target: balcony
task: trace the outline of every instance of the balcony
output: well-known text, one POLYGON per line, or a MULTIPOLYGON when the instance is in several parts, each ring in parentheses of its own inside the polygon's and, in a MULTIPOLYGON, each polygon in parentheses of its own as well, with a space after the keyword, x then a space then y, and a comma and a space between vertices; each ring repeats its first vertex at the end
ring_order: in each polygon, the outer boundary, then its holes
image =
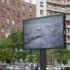
POLYGON ((67 36, 70 36, 70 33, 66 33, 67 36))
POLYGON ((70 12, 65 10, 63 10, 52 8, 47 8, 48 11, 60 12, 61 13, 66 13, 70 14, 70 12))
POLYGON ((70 40, 66 40, 66 43, 70 43, 70 40))
POLYGON ((70 21, 70 17, 69 17, 65 19, 68 21, 70 21))
POLYGON ((63 2, 55 1, 47 0, 47 3, 51 3, 61 5, 67 5, 67 4, 63 2))
POLYGON ((70 25, 66 25, 66 28, 70 28, 70 25))

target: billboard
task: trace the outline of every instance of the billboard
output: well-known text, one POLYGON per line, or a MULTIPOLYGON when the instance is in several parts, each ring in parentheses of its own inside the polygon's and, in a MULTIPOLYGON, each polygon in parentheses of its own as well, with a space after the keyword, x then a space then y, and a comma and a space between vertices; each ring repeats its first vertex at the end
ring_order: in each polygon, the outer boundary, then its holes
POLYGON ((56 15, 52 16, 47 16, 39 18, 29 19, 23 21, 23 26, 24 40, 24 49, 48 49, 46 48, 51 49, 55 48, 53 49, 58 48, 64 48, 65 40, 65 33, 64 35, 65 27, 65 19, 64 15, 56 15))

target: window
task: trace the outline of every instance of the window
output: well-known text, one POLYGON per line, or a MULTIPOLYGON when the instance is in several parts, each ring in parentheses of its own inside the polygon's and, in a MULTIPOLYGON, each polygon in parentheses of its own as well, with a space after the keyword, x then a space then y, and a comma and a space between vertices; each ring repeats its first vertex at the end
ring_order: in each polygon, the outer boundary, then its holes
POLYGON ((67 32, 68 32, 69 35, 70 33, 70 29, 69 28, 67 32))
POLYGON ((68 49, 70 49, 70 44, 68 44, 68 49))
POLYGON ((56 1, 59 2, 59 0, 56 1))
POLYGON ((57 9, 57 8, 55 4, 53 8, 56 9, 57 9))
POLYGON ((10 4, 10 0, 7 0, 7 4, 9 5, 10 4))
POLYGON ((8 37, 10 33, 6 33, 6 37, 8 37))
POLYGON ((4 0, 0 0, 2 1, 3 4, 4 2, 4 0))
POLYGON ((7 8, 7 13, 9 16, 10 12, 10 8, 7 8))
POLYGON ((12 7, 15 7, 15 1, 12 1, 12 7))
POLYGON ((20 12, 18 10, 17 15, 18 19, 20 16, 20 12))
POLYGON ((23 5, 22 9, 25 10, 25 6, 23 5))
POLYGON ((31 3, 31 0, 28 1, 31 3))
POLYGON ((55 1, 57 0, 53 0, 55 1))
POLYGON ((70 11, 70 7, 66 7, 66 11, 70 11))
POLYGON ((11 23, 10 22, 8 17, 7 20, 7 24, 11 23))
POLYGON ((2 19, 2 23, 4 23, 5 17, 3 16, 0 18, 2 19))
POLYGON ((69 2, 69 0, 66 1, 69 2))
POLYGON ((15 10, 12 10, 12 16, 15 16, 15 10))
POLYGON ((18 22, 17 24, 18 28, 20 25, 18 22))
POLYGON ((40 14, 43 15, 43 10, 40 10, 40 14))
POLYGON ((30 18, 32 17, 32 14, 29 14, 30 18))
POLYGON ((60 10, 60 7, 58 5, 57 9, 60 10))
POLYGON ((20 24, 20 21, 17 21, 17 25, 19 28, 20 24))
POLYGON ((66 18, 70 18, 70 15, 68 14, 67 13, 66 18))
POLYGON ((23 0, 22 0, 20 1, 25 1, 23 0))
POLYGON ((24 15, 23 18, 24 20, 24 15))
POLYGON ((2 17, 2 21, 3 21, 5 17, 3 15, 2 17))
POLYGON ((64 3, 64 0, 61 1, 64 3))
POLYGON ((29 7, 29 12, 32 12, 32 7, 29 7))
POLYGON ((20 3, 17 3, 17 7, 20 8, 20 3))
POLYGON ((4 6, 1 10, 2 13, 6 13, 5 12, 4 6))
POLYGON ((4 27, 3 25, 1 31, 4 32, 4 27))
POLYGON ((40 2, 40 6, 43 7, 43 2, 40 2))
POLYGON ((7 27, 7 33, 11 32, 10 31, 10 27, 7 27))
POLYGON ((12 19, 12 25, 16 24, 15 23, 14 19, 13 21, 12 19))
POLYGON ((62 8, 63 12, 65 9, 63 6, 62 8))
POLYGON ((49 12, 48 10, 47 15, 50 15, 50 11, 49 12))
POLYGON ((25 13, 23 13, 23 20, 25 17, 25 13))
POLYGON ((48 4, 48 8, 51 8, 51 4, 48 4))

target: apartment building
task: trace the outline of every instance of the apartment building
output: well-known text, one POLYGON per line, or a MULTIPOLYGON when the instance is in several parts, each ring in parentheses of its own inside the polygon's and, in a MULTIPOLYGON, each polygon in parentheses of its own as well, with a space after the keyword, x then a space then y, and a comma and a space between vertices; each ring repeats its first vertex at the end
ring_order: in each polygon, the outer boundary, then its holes
POLYGON ((66 25, 66 42, 68 45, 69 48, 70 46, 70 0, 47 0, 46 5, 47 9, 46 13, 47 11, 47 15, 56 15, 64 13, 66 17, 65 16, 66 23, 65 21, 66 25))
MULTIPOLYGON (((52 15, 65 14, 66 18, 65 16, 65 22, 66 20, 65 24, 66 22, 66 43, 68 46, 69 49, 70 47, 70 0, 37 0, 36 5, 36 15, 37 17, 48 16, 52 15)), ((52 64, 53 63, 52 60, 50 57, 54 58, 52 57, 54 56, 48 55, 49 54, 51 53, 49 52, 47 52, 47 56, 48 57, 47 60, 48 60, 47 63, 48 64, 52 64), (48 58, 49 58, 50 59, 48 59, 48 58), (52 62, 52 63, 51 63, 51 62, 52 62)))
POLYGON ((23 0, 26 2, 36 5, 36 17, 39 17, 46 16, 46 0, 23 0))
POLYGON ((49 16, 47 15, 52 15, 65 14, 66 18, 65 16, 66 29, 66 43, 68 46, 69 49, 70 47, 70 0, 46 0, 46 15, 49 16))
POLYGON ((32 4, 36 4, 36 0, 24 0, 24 1, 32 4))
POLYGON ((36 0, 36 16, 39 17, 46 16, 46 0, 36 0))
POLYGON ((4 36, 8 36, 8 35, 11 31, 13 29, 17 30, 18 28, 22 28, 23 20, 23 19, 27 19, 36 17, 36 6, 30 3, 28 3, 23 0, 0 0, 0 39, 4 36))

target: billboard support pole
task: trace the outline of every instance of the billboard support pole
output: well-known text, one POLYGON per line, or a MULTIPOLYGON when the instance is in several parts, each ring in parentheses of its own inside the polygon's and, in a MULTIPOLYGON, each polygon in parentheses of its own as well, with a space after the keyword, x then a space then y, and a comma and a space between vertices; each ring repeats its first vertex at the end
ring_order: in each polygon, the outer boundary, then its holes
POLYGON ((40 52, 40 70, 46 70, 46 49, 41 49, 40 52))

